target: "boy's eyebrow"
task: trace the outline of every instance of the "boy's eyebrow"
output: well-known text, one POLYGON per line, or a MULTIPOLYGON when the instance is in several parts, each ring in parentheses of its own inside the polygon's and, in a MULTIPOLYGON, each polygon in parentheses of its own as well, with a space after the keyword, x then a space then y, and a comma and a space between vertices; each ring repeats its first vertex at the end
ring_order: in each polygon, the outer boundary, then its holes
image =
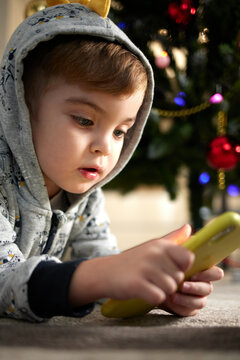
POLYGON ((82 104, 90 106, 96 110, 102 113, 105 113, 105 110, 95 103, 88 100, 88 99, 76 97, 72 97, 67 99, 66 100, 67 103, 76 104, 82 104))
MULTIPOLYGON (((106 111, 98 105, 95 103, 88 100, 84 98, 74 97, 72 97, 65 100, 67 103, 76 104, 82 104, 87 105, 92 107, 97 111, 98 111, 102 113, 106 113, 106 111)), ((124 121, 131 123, 135 123, 136 119, 136 117, 132 118, 128 118, 124 121)))

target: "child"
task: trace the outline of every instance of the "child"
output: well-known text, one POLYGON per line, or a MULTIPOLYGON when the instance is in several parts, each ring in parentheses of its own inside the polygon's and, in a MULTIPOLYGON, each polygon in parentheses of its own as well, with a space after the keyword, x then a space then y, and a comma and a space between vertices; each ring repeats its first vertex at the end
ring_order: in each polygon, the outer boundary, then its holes
POLYGON ((0 93, 1 114, 0 155, 1 162, 0 227, 0 315, 33 321, 39 321, 56 315, 80 317, 89 313, 98 299, 109 297, 120 299, 139 298, 179 315, 192 315, 205 305, 207 296, 213 290, 210 282, 222 278, 222 271, 216 267, 197 275, 191 281, 182 283, 185 272, 193 262, 193 253, 173 243, 180 239, 185 240, 190 236, 191 228, 187 225, 161 239, 156 239, 122 253, 118 251, 115 239, 109 232, 108 219, 104 213, 101 187, 119 173, 130 158, 139 140, 152 103, 153 82, 151 68, 145 57, 109 19, 104 19, 80 4, 69 4, 51 7, 38 13, 27 19, 18 27, 8 45, 2 62, 0 93), (68 247, 72 250, 70 261, 61 262, 68 247))

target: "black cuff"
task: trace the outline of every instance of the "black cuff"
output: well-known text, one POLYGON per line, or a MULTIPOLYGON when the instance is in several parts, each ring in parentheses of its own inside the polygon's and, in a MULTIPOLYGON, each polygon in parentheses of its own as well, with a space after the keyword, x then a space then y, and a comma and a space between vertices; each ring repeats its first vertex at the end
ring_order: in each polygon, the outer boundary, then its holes
POLYGON ((33 272, 28 282, 28 299, 31 310, 38 316, 44 318, 49 318, 55 316, 66 316, 81 317, 90 313, 94 307, 94 303, 89 304, 75 308, 71 307, 68 299, 69 287, 72 275, 77 267, 83 260, 78 260, 61 263, 57 263, 53 261, 44 261, 40 262, 33 272))

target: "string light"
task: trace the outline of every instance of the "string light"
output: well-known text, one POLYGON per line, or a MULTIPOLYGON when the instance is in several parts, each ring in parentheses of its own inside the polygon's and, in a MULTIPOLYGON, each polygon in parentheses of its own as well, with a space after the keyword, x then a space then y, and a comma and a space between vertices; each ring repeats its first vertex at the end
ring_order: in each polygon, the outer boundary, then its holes
POLYGON ((118 26, 121 30, 123 30, 127 28, 127 24, 124 22, 120 22, 119 21, 118 26))
POLYGON ((174 99, 174 102, 179 106, 184 106, 186 103, 185 99, 183 98, 187 96, 186 95, 184 92, 179 92, 181 93, 178 93, 174 99))
POLYGON ((158 68, 163 69, 167 67, 168 65, 169 67, 170 61, 171 61, 169 56, 167 52, 163 50, 155 59, 155 63, 158 68))
POLYGON ((240 192, 240 190, 239 186, 235 185, 236 184, 232 184, 228 186, 227 189, 228 194, 232 197, 236 197, 239 196, 240 192))
POLYGON ((206 185, 210 180, 210 175, 206 172, 204 172, 200 174, 199 179, 199 183, 203 185, 206 185))
POLYGON ((208 35, 209 31, 208 28, 204 28, 199 34, 198 39, 198 41, 202 44, 208 43, 209 41, 208 35))
POLYGON ((217 104, 222 102, 223 101, 223 97, 220 93, 216 93, 210 97, 209 101, 213 104, 217 104))
POLYGON ((237 145, 235 148, 235 152, 239 154, 240 154, 240 145, 237 145))
POLYGON ((196 13, 196 9, 192 7, 190 10, 191 15, 195 15, 196 13))

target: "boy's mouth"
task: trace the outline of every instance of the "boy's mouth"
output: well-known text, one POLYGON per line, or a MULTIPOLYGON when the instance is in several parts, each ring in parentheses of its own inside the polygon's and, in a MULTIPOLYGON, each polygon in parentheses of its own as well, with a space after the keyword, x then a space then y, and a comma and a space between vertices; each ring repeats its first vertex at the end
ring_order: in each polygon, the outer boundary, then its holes
POLYGON ((90 172, 97 172, 99 171, 95 168, 84 168, 82 169, 90 172))
POLYGON ((95 180, 99 177, 99 173, 100 173, 99 169, 95 168, 80 168, 79 171, 81 175, 85 178, 89 180, 95 180))

